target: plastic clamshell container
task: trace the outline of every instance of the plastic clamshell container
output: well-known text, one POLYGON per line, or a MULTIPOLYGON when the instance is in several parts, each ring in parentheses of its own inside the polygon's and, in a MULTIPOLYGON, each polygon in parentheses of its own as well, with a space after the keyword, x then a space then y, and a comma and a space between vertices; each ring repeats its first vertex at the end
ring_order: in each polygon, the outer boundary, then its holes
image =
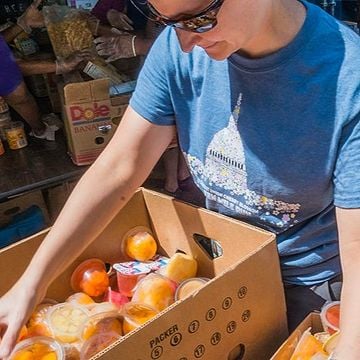
POLYGON ((175 301, 186 298, 188 296, 204 286, 209 280, 208 278, 202 278, 198 277, 196 278, 191 278, 184 281, 180 283, 176 290, 175 295, 175 301))
POLYGON ((321 321, 323 325, 325 332, 326 330, 329 334, 333 334, 339 331, 340 311, 340 301, 333 301, 335 302, 331 302, 327 303, 322 307, 320 315, 321 321))
POLYGON ((65 360, 65 353, 63 348, 61 344, 55 340, 51 338, 47 337, 34 337, 27 339, 20 342, 16 345, 10 357, 10 360, 24 360, 28 359, 37 360, 65 360))
POLYGON ((122 312, 123 318, 123 327, 124 335, 139 327, 154 317, 159 313, 156 309, 148 305, 135 302, 131 302, 124 305, 122 312))
POLYGON ((80 360, 88 360, 98 353, 106 348, 113 343, 119 339, 121 335, 120 335, 115 332, 104 332, 95 335, 91 337, 86 341, 84 343, 80 351, 80 360))
POLYGON ((102 295, 107 291, 109 284, 109 277, 107 273, 105 263, 101 260, 96 258, 92 258, 84 261, 76 268, 72 274, 71 279, 71 285, 72 289, 76 292, 83 292, 92 297, 98 297, 102 295))
POLYGON ((46 315, 46 320, 48 324, 54 338, 58 340, 66 343, 70 343, 78 341, 81 337, 81 333, 84 325, 89 319, 89 313, 87 309, 83 306, 78 305, 71 303, 62 303, 52 307, 46 315))
POLYGON ((123 331, 122 318, 119 312, 103 312, 105 313, 100 313, 90 316, 86 323, 84 325, 82 332, 82 340, 85 341, 89 340, 92 337, 100 334, 107 333, 115 333, 122 337, 123 331))

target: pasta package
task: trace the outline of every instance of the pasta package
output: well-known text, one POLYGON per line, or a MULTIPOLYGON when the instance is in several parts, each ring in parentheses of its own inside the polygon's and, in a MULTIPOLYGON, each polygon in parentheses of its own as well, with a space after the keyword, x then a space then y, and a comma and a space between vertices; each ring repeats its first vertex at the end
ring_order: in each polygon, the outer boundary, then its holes
POLYGON ((43 11, 45 22, 54 51, 57 58, 66 58, 75 52, 87 49, 94 49, 93 40, 93 36, 87 19, 86 12, 75 9, 71 9, 66 6, 53 5, 44 7, 43 11))

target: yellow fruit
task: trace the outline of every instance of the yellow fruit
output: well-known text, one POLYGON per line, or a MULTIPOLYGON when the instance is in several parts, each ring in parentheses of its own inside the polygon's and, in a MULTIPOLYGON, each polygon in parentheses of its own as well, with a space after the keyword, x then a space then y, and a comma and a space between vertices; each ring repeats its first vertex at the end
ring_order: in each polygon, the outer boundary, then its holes
POLYGON ((330 355, 335 349, 338 343, 340 336, 340 332, 338 332, 330 336, 324 344, 323 346, 323 350, 328 354, 330 355))
POLYGON ((145 231, 141 231, 129 236, 124 240, 125 242, 124 246, 126 254, 131 258, 135 260, 142 261, 148 261, 155 256, 157 249, 157 244, 155 240, 152 235, 145 231))
POLYGON ((183 281, 196 276, 197 270, 197 261, 190 255, 185 254, 181 253, 177 253, 170 258, 168 263, 165 268, 161 270, 161 274, 175 282, 179 283, 183 281))
POLYGON ((30 350, 23 350, 25 351, 20 351, 13 356, 12 359, 13 360, 35 360, 35 358, 33 354, 30 350))
POLYGON ((57 356, 55 352, 51 352, 46 354, 42 356, 40 356, 42 357, 38 359, 41 360, 57 360, 57 356))
POLYGON ((82 327, 88 318, 88 312, 82 307, 74 304, 68 303, 65 303, 54 306, 51 311, 48 315, 48 321, 55 338, 60 341, 65 342, 71 343, 76 341, 79 339, 82 327))
POLYGON ((294 354, 291 356, 290 360, 311 360, 314 355, 318 356, 321 355, 326 355, 326 354, 322 349, 322 343, 318 340, 312 335, 311 334, 309 330, 308 330, 303 333, 303 334, 297 346, 296 347, 294 354))
POLYGON ((18 351, 13 355, 11 359, 14 360, 57 360, 58 358, 56 352, 49 344, 47 344, 35 342, 18 351))

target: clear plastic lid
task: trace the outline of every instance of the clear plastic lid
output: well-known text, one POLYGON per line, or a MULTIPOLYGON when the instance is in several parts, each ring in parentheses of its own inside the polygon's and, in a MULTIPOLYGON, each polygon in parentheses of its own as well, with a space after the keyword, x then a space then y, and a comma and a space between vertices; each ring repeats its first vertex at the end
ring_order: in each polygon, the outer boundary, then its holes
POLYGON ((80 360, 88 360, 101 351, 105 349, 113 343, 120 339, 121 335, 115 332, 102 332, 104 333, 97 334, 88 339, 83 345, 80 352, 80 360))
POLYGON ((62 303, 52 307, 46 314, 46 320, 53 335, 56 339, 63 342, 70 343, 75 342, 81 338, 81 334, 84 324, 88 321, 89 317, 89 313, 87 309, 83 306, 72 303, 62 303))
POLYGON ((131 331, 142 325, 157 315, 159 311, 149 305, 136 302, 131 302, 124 305, 122 312, 123 318, 123 327, 124 335, 131 331))
POLYGON ((22 341, 17 344, 14 349, 10 357, 10 360, 21 360, 25 359, 40 360, 45 359, 43 358, 54 360, 65 360, 65 354, 64 349, 60 343, 53 339, 48 337, 34 337, 22 341))
POLYGON ((179 284, 179 285, 176 290, 175 295, 175 301, 182 299, 183 299, 196 291, 204 286, 209 280, 210 279, 197 277, 198 278, 191 278, 186 280, 179 284))
POLYGON ((177 284, 169 279, 159 274, 155 273, 151 273, 140 280, 136 286, 132 300, 139 303, 146 304, 160 311, 164 310, 165 308, 174 303, 175 299, 175 293, 177 284))
POLYGON ((121 243, 122 247, 122 251, 124 255, 131 259, 139 261, 148 261, 152 259, 156 254, 157 250, 157 243, 150 229, 146 227, 142 226, 137 226, 137 227, 130 229, 124 236, 121 243))
POLYGON ((339 331, 340 313, 340 301, 332 301, 334 302, 329 302, 327 303, 322 307, 320 315, 321 321, 325 330, 332 334, 338 331, 339 331))
POLYGON ((106 312, 100 313, 90 316, 86 323, 84 325, 82 332, 82 340, 85 341, 89 340, 93 336, 105 333, 113 332, 121 336, 123 335, 122 318, 119 312, 113 311, 111 312, 106 312))
POLYGON ((72 289, 76 292, 83 292, 92 297, 97 297, 103 295, 106 291, 109 285, 109 276, 108 276, 105 263, 101 260, 96 258, 86 260, 79 264, 77 268, 73 272, 70 280, 72 289))
POLYGON ((4 128, 5 132, 7 132, 20 129, 24 129, 24 124, 20 121, 12 121, 5 125, 4 128))

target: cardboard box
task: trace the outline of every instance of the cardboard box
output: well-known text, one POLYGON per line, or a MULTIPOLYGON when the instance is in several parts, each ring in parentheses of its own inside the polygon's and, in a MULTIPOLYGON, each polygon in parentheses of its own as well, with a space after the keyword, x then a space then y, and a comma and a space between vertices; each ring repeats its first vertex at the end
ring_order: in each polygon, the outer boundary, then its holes
POLYGON ((53 113, 61 113, 62 108, 61 99, 58 91, 57 82, 57 75, 53 73, 49 74, 44 74, 44 76, 46 80, 46 84, 49 97, 52 108, 53 113))
POLYGON ((324 331, 323 328, 320 317, 320 314, 315 312, 308 315, 303 321, 294 331, 290 336, 282 345, 279 349, 270 360, 290 360, 291 357, 303 333, 309 328, 311 328, 311 333, 313 334, 324 331))
MULTIPOLYGON (((198 276, 213 278, 204 287, 191 296, 172 305, 144 326, 125 336, 95 357, 104 360, 122 359, 131 360, 175 360, 186 359, 227 360, 232 349, 238 347, 241 352, 239 359, 258 360, 268 360, 287 336, 285 305, 275 235, 239 221, 199 208, 183 203, 165 195, 144 189, 140 189, 103 232, 50 287, 46 296, 62 301, 71 293, 69 282, 71 273, 79 263, 86 259, 98 257, 109 263, 122 261, 121 240, 127 231, 139 225, 149 227, 159 241, 159 250, 162 254, 171 256, 178 250, 193 254, 199 263, 198 276), (207 244, 206 251, 199 244, 207 244)), ((19 278, 46 234, 46 230, 0 252, 0 296, 19 278)))
POLYGON ((48 210, 51 224, 53 224, 66 202, 72 191, 77 184, 77 180, 72 181, 67 181, 61 184, 44 190, 44 195, 45 201, 47 205, 48 210))
POLYGON ((119 124, 128 106, 131 96, 131 94, 122 94, 124 95, 119 95, 112 97, 111 96, 112 116, 112 121, 117 125, 119 124))
POLYGON ((92 163, 99 155, 108 143, 115 132, 116 126, 112 120, 112 111, 109 93, 109 82, 105 79, 101 79, 91 81, 66 84, 63 88, 62 100, 63 104, 62 110, 67 137, 69 154, 76 165, 86 165, 92 163))
POLYGON ((42 192, 39 190, 22 194, 13 198, 0 203, 0 226, 4 226, 11 221, 13 216, 19 214, 33 205, 37 206, 41 209, 45 219, 47 225, 49 223, 49 216, 48 211, 42 192))

